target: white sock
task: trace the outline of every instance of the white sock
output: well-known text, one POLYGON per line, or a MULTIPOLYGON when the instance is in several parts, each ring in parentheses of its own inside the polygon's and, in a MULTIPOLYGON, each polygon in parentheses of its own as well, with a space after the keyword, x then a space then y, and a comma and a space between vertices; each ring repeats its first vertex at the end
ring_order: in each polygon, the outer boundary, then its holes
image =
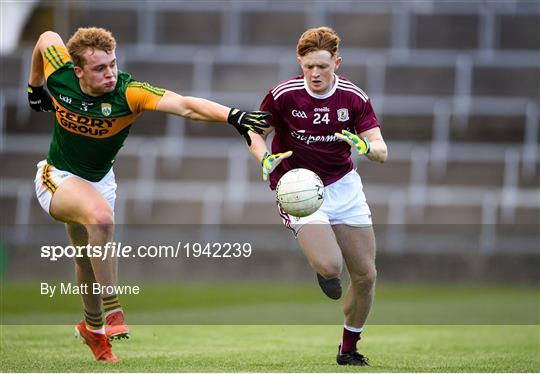
POLYGON ((344 328, 349 331, 353 332, 360 333, 363 331, 363 326, 358 328, 357 327, 353 327, 345 325, 344 324, 344 328))
POLYGON ((91 329, 87 327, 89 326, 86 326, 87 330, 97 334, 105 334, 105 327, 103 326, 99 329, 91 329))

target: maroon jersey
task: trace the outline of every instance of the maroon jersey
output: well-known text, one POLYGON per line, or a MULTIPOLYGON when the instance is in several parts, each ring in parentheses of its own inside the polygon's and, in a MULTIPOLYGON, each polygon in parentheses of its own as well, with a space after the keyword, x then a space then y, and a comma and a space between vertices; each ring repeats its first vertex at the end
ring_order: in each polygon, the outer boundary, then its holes
POLYGON ((368 97, 362 90, 341 76, 337 76, 334 84, 328 94, 318 95, 310 91, 305 84, 303 74, 277 85, 269 92, 262 103, 260 109, 271 113, 272 117, 267 121, 276 129, 271 150, 272 154, 293 150, 292 156, 282 161, 270 175, 270 187, 274 190, 278 181, 284 173, 295 168, 306 168, 318 174, 325 186, 338 180, 354 168, 349 143, 338 140, 334 134, 346 129, 354 133, 359 133, 380 126, 368 97))

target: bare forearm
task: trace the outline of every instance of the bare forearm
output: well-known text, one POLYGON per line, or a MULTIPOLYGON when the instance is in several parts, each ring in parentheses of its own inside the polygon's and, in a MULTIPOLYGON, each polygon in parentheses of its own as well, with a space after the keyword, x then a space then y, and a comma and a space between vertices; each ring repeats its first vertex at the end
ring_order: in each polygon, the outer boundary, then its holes
POLYGON ((256 112, 243 111, 235 108, 231 108, 205 99, 194 97, 185 97, 171 91, 166 90, 157 104, 154 110, 161 112, 173 114, 185 117, 193 120, 219 122, 227 123, 233 126, 250 145, 249 131, 260 133, 269 126, 264 120, 270 117, 270 113, 255 111, 256 112))
POLYGON ((370 144, 369 153, 365 155, 367 158, 373 161, 381 162, 381 163, 386 161, 388 154, 388 152, 386 144, 383 139, 379 139, 371 141, 370 140, 370 144))
POLYGON ((39 40, 34 49, 32 59, 30 72, 28 82, 30 85, 35 87, 39 86, 43 86, 45 82, 44 69, 42 57, 41 52, 39 45, 39 40))
POLYGON ((222 105, 202 98, 190 97, 183 97, 185 109, 181 115, 190 119, 215 122, 227 122, 227 120, 230 108, 222 105))
POLYGON ((253 157, 259 162, 261 161, 263 157, 269 150, 266 143, 266 138, 261 135, 253 133, 250 133, 250 137, 252 142, 252 144, 249 148, 249 150, 253 157))

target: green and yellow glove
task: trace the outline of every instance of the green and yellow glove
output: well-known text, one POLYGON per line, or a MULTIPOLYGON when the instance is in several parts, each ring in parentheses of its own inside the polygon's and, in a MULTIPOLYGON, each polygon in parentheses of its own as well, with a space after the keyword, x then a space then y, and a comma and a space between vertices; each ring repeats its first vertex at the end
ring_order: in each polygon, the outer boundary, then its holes
POLYGON ((258 111, 248 112, 250 111, 244 111, 234 108, 232 108, 229 113, 228 117, 227 122, 236 128, 240 135, 244 137, 248 145, 251 146, 251 140, 248 133, 251 131, 260 134, 264 134, 264 129, 269 127, 269 124, 264 121, 267 118, 271 117, 271 114, 266 112, 258 111))
POLYGON ((342 130, 342 133, 336 133, 334 134, 339 140, 347 142, 350 146, 356 150, 360 155, 368 154, 370 150, 370 145, 368 139, 365 137, 360 138, 359 136, 350 132, 346 130, 342 130))
POLYGON ((292 151, 288 151, 283 153, 271 154, 267 151, 261 160, 262 173, 264 181, 267 181, 270 173, 285 159, 291 156, 293 152, 292 151))

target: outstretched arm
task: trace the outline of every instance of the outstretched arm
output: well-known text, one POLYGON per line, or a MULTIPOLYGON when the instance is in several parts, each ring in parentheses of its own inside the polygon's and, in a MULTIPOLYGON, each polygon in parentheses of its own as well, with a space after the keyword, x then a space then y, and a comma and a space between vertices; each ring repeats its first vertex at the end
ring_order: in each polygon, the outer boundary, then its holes
POLYGON ((231 108, 222 105, 202 98, 191 97, 187 96, 182 96, 174 92, 167 90, 157 105, 155 110, 162 112, 179 115, 194 120, 198 120, 216 122, 226 122, 231 108))
POLYGON ((227 107, 212 101, 201 98, 185 96, 180 95, 171 91, 165 91, 162 98, 159 101, 155 109, 157 111, 179 115, 190 119, 197 120, 219 122, 227 122, 236 128, 236 129, 246 140, 249 146, 251 144, 251 140, 249 136, 249 132, 260 134, 264 132, 262 130, 270 126, 263 120, 271 116, 267 113, 258 111, 250 112, 242 111, 238 109, 227 107))

